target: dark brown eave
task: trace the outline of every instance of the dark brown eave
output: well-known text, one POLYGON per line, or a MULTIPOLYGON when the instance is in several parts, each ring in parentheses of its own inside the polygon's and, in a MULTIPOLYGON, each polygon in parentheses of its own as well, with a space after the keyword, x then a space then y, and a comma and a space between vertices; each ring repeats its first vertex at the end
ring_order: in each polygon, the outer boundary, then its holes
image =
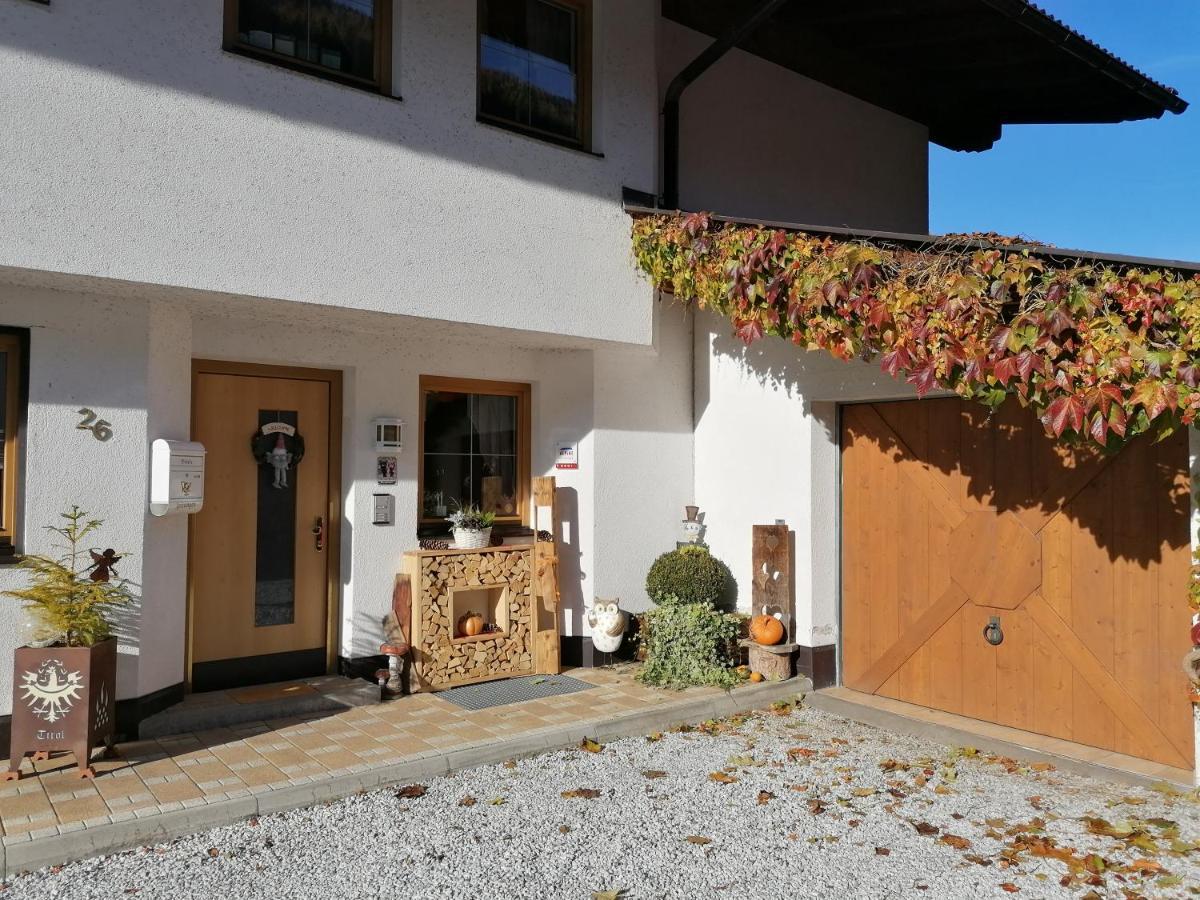
MULTIPOLYGON (((1080 261, 1119 268, 1137 268, 1149 270, 1169 270, 1187 274, 1200 274, 1200 261, 1188 261, 1105 253, 1035 244, 992 242, 983 237, 957 238, 950 239, 940 235, 853 229, 831 226, 736 218, 709 213, 709 217, 717 222, 803 233, 815 236, 901 247, 917 250, 946 246, 948 242, 967 249, 995 249, 1007 252, 1027 251, 1032 255, 1063 266, 1080 261)), ((657 215, 687 215, 684 211, 659 209, 625 203, 624 210, 633 218, 657 215)))
MULTIPOLYGON (((1004 124, 1108 123, 1161 117, 1164 112, 1182 113, 1189 105, 1172 89, 1145 75, 1027 0, 848 0, 835 4, 792 0, 740 43, 738 48, 927 126, 932 141, 955 150, 984 150, 999 138, 1004 124)), ((759 0, 662 0, 662 16, 714 38, 759 0)))

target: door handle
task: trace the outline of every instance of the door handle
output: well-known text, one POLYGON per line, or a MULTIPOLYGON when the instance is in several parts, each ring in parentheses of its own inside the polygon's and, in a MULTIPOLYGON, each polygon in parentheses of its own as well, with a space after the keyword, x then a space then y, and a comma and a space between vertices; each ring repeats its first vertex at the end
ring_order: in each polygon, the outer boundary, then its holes
POLYGON ((325 541, 325 522, 323 516, 317 516, 316 522, 311 531, 315 539, 315 548, 317 552, 323 552, 325 541))
POLYGON ((992 616, 983 630, 983 636, 988 643, 994 646, 998 646, 1003 642, 1004 638, 1003 630, 998 616, 992 616))

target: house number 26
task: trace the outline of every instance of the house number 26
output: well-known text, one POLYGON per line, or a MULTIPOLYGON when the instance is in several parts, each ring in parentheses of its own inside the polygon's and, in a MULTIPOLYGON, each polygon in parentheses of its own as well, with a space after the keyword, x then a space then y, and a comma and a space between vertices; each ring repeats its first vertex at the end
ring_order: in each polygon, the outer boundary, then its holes
POLYGON ((78 409, 78 414, 83 415, 83 420, 76 426, 78 430, 90 431, 96 439, 102 442, 108 441, 113 435, 111 423, 106 420, 98 418, 97 414, 89 408, 78 409))

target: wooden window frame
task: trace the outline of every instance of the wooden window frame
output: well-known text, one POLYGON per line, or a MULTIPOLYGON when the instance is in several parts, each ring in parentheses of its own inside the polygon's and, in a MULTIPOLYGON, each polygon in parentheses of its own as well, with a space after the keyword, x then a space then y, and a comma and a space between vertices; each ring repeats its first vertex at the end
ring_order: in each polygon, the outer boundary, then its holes
POLYGON ((6 391, 3 400, 5 404, 4 460, 3 479, 3 501, 0 505, 0 560, 16 556, 18 492, 21 481, 22 461, 20 457, 21 437, 25 428, 27 401, 26 383, 28 346, 28 331, 14 329, 0 329, 0 351, 6 352, 6 391))
POLYGON ((514 397, 517 401, 517 444, 516 453, 517 471, 516 482, 517 510, 514 516, 496 516, 495 523, 499 526, 523 526, 527 521, 531 491, 532 434, 531 421, 531 385, 527 383, 509 382, 441 376, 420 375, 417 480, 418 526, 445 525, 446 519, 424 516, 424 472, 426 409, 426 394, 433 392, 446 392, 514 397))
POLYGON ((575 12, 577 17, 578 79, 579 85, 576 124, 577 137, 573 139, 483 112, 481 78, 483 25, 487 0, 477 0, 476 59, 477 121, 564 147, 591 152, 592 130, 592 91, 593 87, 592 66, 592 0, 541 0, 575 12))
POLYGON ((339 72, 313 63, 245 44, 238 39, 237 28, 239 0, 224 0, 223 47, 226 51, 268 62, 289 69, 375 93, 391 96, 392 68, 392 44, 393 0, 378 0, 375 28, 375 53, 374 66, 376 78, 370 80, 339 72))

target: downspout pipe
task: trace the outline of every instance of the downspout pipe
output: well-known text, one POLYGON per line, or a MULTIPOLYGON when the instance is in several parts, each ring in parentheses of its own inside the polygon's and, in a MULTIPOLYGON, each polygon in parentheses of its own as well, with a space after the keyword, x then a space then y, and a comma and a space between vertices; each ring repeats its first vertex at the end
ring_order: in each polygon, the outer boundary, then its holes
POLYGON ((663 161, 664 177, 663 206, 668 209, 679 209, 679 101, 684 91, 721 57, 771 17, 787 0, 763 0, 743 18, 733 24, 719 37, 675 76, 666 89, 663 106, 663 161))

